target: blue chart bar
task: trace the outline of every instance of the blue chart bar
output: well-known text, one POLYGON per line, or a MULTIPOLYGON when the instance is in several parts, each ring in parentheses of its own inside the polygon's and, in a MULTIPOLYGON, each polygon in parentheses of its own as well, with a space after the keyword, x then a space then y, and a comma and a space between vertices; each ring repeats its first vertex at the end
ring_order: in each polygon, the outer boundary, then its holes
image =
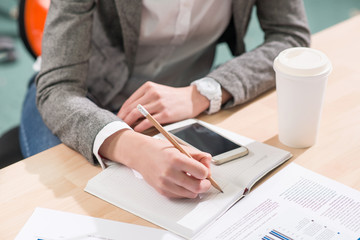
POLYGON ((293 239, 278 231, 273 229, 269 233, 270 236, 271 234, 271 237, 267 235, 262 238, 262 240, 279 240, 277 239, 286 240, 293 240, 293 239))
POLYGON ((275 240, 273 238, 266 235, 266 236, 263 237, 262 240, 275 240))

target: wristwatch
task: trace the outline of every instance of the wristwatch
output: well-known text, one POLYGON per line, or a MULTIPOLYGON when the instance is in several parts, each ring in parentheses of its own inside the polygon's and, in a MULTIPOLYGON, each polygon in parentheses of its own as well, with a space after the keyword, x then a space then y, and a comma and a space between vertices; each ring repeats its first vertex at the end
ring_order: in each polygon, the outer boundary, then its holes
POLYGON ((196 86, 201 95, 205 96, 210 102, 209 110, 205 111, 209 114, 211 114, 219 111, 221 107, 222 94, 221 90, 221 86, 218 82, 211 78, 207 77, 200 79, 193 82, 190 84, 196 86))

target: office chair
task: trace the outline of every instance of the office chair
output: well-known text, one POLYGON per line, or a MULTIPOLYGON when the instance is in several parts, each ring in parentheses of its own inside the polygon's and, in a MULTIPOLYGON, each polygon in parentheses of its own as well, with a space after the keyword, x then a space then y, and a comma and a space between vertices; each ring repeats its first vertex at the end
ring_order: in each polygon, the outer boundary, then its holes
POLYGON ((25 46, 31 55, 35 58, 41 55, 41 43, 46 17, 50 4, 50 0, 20 0, 19 7, 19 15, 18 22, 19 32, 22 40, 25 46))
MULTIPOLYGON (((20 36, 25 46, 28 51, 34 58, 34 59, 41 55, 41 43, 44 26, 48 9, 50 4, 50 0, 20 0, 19 5, 18 25, 19 31, 20 36)), ((2 168, 23 159, 20 148, 19 139, 19 125, 5 132, 0 138, 0 168, 2 168)))

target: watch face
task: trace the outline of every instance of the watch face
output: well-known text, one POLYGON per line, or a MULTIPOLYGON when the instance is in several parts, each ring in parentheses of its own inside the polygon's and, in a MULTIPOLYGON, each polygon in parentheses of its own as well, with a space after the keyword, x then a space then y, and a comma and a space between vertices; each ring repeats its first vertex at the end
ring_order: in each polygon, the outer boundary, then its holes
POLYGON ((220 84, 214 81, 215 80, 211 81, 208 80, 200 82, 201 86, 200 85, 202 92, 203 90, 204 94, 211 95, 215 95, 217 93, 219 85, 220 84))

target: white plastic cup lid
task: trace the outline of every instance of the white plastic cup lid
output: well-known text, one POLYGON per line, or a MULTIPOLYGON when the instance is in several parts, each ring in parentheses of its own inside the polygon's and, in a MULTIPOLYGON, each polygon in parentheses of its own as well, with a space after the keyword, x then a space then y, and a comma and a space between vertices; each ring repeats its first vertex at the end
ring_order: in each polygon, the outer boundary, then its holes
POLYGON ((276 72, 280 72, 287 75, 294 76, 298 76, 307 77, 314 76, 327 75, 331 72, 332 68, 330 61, 326 55, 320 51, 315 49, 303 47, 297 47, 293 48, 290 48, 283 51, 275 58, 273 67, 276 72))

